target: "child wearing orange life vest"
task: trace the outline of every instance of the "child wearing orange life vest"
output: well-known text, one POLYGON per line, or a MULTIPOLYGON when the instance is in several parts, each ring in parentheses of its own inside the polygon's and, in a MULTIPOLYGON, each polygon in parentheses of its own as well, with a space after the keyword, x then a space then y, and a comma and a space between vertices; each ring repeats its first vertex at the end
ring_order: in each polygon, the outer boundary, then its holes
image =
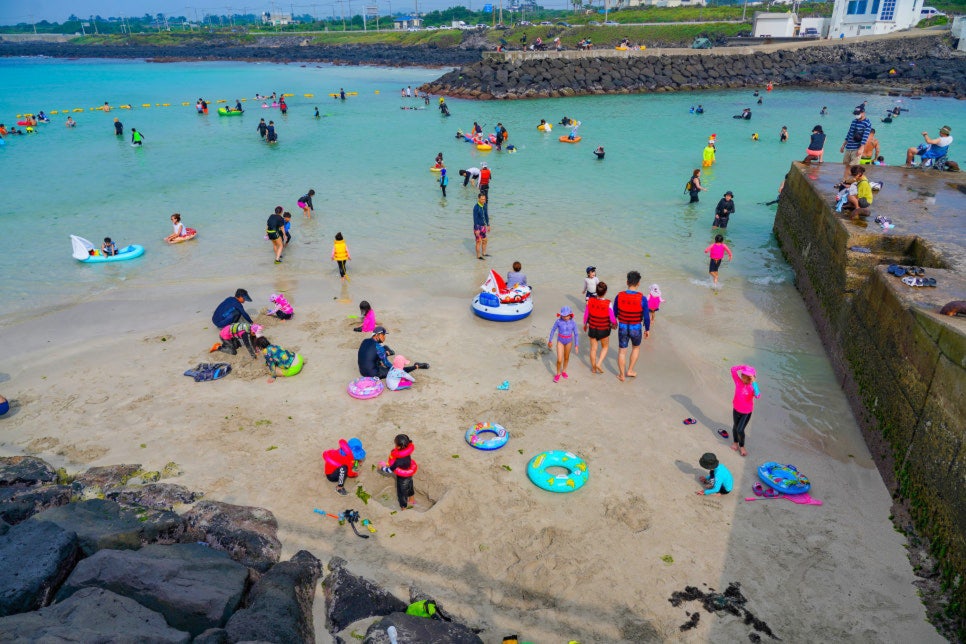
POLYGON ((413 477, 418 469, 418 465, 411 456, 414 449, 414 445, 406 434, 398 434, 394 441, 395 446, 386 462, 380 464, 381 471, 385 474, 390 475, 394 473, 396 477, 396 486, 397 496, 400 508, 404 510, 414 507, 415 502, 414 493, 413 477))
POLYGON ((359 461, 363 461, 367 455, 359 438, 352 438, 347 441, 340 438, 338 449, 327 450, 322 453, 324 464, 324 472, 328 480, 337 483, 336 491, 344 497, 347 493, 344 486, 346 477, 354 478, 359 475, 354 469, 359 461))
POLYGON ((347 273, 347 261, 351 260, 346 243, 341 232, 338 232, 335 237, 332 254, 332 259, 337 262, 341 279, 345 281, 347 273))

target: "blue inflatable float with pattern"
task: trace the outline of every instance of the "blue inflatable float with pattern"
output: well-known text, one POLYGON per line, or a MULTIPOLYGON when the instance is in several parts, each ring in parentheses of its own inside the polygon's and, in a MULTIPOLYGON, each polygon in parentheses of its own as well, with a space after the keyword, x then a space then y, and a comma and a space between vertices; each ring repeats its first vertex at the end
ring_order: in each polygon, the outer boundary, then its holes
POLYGON ((541 453, 532 458, 527 465, 528 476, 533 483, 544 490, 559 493, 566 493, 576 491, 586 484, 589 475, 587 463, 575 454, 566 451, 554 450, 541 453), (567 474, 553 474, 547 471, 551 467, 561 468, 567 471, 567 474))
POLYGON ((807 493, 811 487, 809 479, 792 464, 780 464, 776 462, 766 462, 758 467, 759 478, 766 484, 782 493, 791 495, 807 493))

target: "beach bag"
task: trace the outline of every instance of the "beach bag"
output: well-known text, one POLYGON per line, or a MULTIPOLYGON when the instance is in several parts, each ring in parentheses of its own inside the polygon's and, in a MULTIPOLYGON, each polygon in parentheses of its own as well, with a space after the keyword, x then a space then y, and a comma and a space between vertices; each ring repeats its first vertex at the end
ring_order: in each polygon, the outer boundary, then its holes
POLYGON ((406 614, 424 618, 439 619, 437 616, 437 607, 435 601, 431 600, 422 600, 410 604, 406 610, 406 614))

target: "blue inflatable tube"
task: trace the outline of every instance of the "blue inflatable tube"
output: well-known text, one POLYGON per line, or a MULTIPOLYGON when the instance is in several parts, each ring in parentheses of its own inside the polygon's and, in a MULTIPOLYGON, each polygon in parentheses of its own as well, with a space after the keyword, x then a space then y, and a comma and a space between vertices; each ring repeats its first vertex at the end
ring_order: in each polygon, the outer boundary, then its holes
POLYGON ((507 430, 500 425, 495 423, 486 422, 484 423, 478 423, 467 430, 465 434, 465 439, 468 444, 475 448, 486 451, 490 451, 498 449, 505 445, 509 439, 509 434, 507 430))
POLYGON ((791 495, 807 493, 810 489, 810 482, 806 476, 797 470, 796 466, 789 464, 780 464, 776 462, 764 462, 758 469, 759 478, 766 484, 782 493, 791 495))
POLYGON ((129 245, 119 250, 117 255, 111 256, 97 255, 89 256, 85 259, 78 260, 85 263, 98 263, 124 261, 141 257, 144 253, 144 247, 140 245, 129 245))
POLYGON ((573 453, 557 450, 540 453, 532 458, 527 466, 528 476, 533 483, 544 490, 557 493, 568 493, 579 489, 586 484, 589 475, 587 464, 584 460, 573 453), (569 473, 554 475, 546 471, 551 467, 564 468, 569 473))

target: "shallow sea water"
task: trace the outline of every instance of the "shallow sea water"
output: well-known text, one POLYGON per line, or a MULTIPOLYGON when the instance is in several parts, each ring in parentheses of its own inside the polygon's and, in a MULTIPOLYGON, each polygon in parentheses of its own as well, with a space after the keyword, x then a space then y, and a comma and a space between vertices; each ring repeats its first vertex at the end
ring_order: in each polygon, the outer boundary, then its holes
POLYGON ((878 120, 897 98, 776 88, 758 106, 751 90, 500 102, 449 101, 452 118, 442 117, 433 103, 425 109, 421 101, 400 98, 399 88, 435 79, 443 70, 234 63, 154 63, 103 60, 0 59, 5 90, 0 97, 0 121, 11 124, 19 113, 83 108, 76 129, 66 129, 62 112, 32 136, 10 137, 0 151, 5 188, 0 216, 6 231, 0 245, 0 325, 117 291, 151 286, 205 289, 210 281, 233 277, 239 281, 276 272, 337 277, 329 258, 333 233, 343 231, 353 255, 352 276, 455 297, 462 308, 485 272, 472 256, 471 213, 475 192, 462 187, 456 170, 486 162, 491 166, 492 267, 504 273, 516 259, 541 290, 534 319, 539 327, 577 294, 586 265, 594 263, 615 292, 629 268, 642 270, 645 284, 660 283, 667 302, 660 316, 668 341, 680 340, 681 361, 702 364, 726 341, 727 356, 763 364, 783 391, 783 406, 802 415, 806 443, 831 432, 836 420, 803 409, 838 389, 771 231, 777 189, 792 160, 803 158, 812 126, 820 122, 828 135, 826 160, 835 163, 854 105, 866 99, 888 163, 901 162, 904 149, 945 123, 966 137, 966 109, 945 99, 901 100, 911 110, 889 125, 878 120), (720 293, 710 290, 704 248, 709 242, 714 205, 726 190, 734 191, 737 208, 726 237, 736 260, 724 266, 720 293), (110 265, 84 265, 72 260, 69 234, 146 246, 144 258, 110 265), (273 266, 263 223, 277 203, 292 212, 294 241, 281 267, 273 266), (453 135, 477 121, 489 132, 502 121, 518 151, 482 153, 453 135), (683 190, 710 134, 717 134, 718 162, 704 171, 702 202, 689 206, 683 190), (163 243, 172 211, 201 232, 195 241, 172 247, 163 243), (541 118, 556 124, 565 115, 582 120, 579 145, 562 144, 563 125, 546 135, 534 129, 541 118), (286 117, 251 97, 274 91, 294 93, 286 117), (441 150, 452 177, 446 200, 428 169, 441 150), (276 120, 280 144, 267 147, 254 131, 260 117, 276 120), (246 115, 219 118, 216 100, 246 98, 246 115), (316 218, 305 221, 295 202, 308 188, 315 188, 316 218), (196 115, 193 103, 202 95, 212 103, 209 116, 196 115), (104 102, 134 105, 133 110, 89 111, 104 102), (145 134, 143 150, 129 145, 131 126, 145 134), (342 87, 359 94, 341 102, 327 95, 342 87), (732 119, 744 106, 754 109, 751 122, 732 119), (125 123, 124 139, 113 136, 113 117, 125 123), (778 142, 781 125, 789 126, 790 142, 778 142), (607 158, 598 162, 591 151, 604 144, 607 158), (689 106, 703 104, 704 115, 690 115, 689 106), (312 118, 317 105, 324 118, 312 118))

